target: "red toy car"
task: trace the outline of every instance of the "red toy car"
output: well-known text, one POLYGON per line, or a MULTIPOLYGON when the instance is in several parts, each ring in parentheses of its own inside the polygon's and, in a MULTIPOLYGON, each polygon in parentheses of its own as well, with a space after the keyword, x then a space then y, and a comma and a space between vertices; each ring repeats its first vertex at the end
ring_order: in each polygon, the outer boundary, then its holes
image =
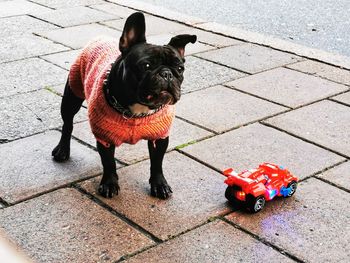
POLYGON ((276 196, 290 197, 295 193, 297 186, 298 178, 294 176, 286 169, 284 167, 269 163, 263 163, 256 169, 246 170, 238 174, 234 172, 232 168, 223 171, 223 174, 228 178, 224 181, 228 186, 225 193, 225 197, 234 204, 244 205, 249 211, 255 213, 260 211, 264 206, 266 201, 272 200, 276 196))

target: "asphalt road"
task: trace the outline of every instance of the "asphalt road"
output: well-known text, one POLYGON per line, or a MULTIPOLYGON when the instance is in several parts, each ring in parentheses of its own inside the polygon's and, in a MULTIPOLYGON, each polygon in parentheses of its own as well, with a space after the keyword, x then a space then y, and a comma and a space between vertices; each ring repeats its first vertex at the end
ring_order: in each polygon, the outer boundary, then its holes
POLYGON ((219 1, 201 0, 188 1, 184 0, 141 0, 153 4, 201 18, 208 21, 213 21, 219 23, 269 35, 307 46, 350 57, 350 0, 223 0, 219 1))

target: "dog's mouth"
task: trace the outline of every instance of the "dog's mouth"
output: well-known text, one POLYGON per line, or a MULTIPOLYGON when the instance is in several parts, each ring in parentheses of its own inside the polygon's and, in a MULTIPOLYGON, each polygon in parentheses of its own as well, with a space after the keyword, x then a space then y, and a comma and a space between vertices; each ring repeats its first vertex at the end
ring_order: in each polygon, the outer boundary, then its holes
POLYGON ((180 99, 181 93, 180 85, 181 83, 178 79, 173 76, 171 79, 166 79, 159 74, 153 74, 155 75, 148 74, 142 83, 139 88, 138 98, 138 102, 152 109, 156 109, 162 106, 167 105, 172 105, 176 103, 180 99))
POLYGON ((152 93, 145 95, 143 99, 141 100, 141 104, 142 104, 150 108, 151 109, 156 109, 164 105, 168 105, 168 104, 172 105, 176 103, 177 102, 179 98, 177 98, 169 92, 167 91, 161 91, 160 93, 156 94, 157 93, 152 93))

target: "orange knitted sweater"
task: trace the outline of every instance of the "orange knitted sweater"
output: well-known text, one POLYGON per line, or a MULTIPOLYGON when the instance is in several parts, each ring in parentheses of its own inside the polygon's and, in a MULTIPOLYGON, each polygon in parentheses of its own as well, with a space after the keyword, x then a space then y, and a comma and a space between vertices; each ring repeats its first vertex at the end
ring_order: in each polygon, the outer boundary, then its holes
POLYGON ((87 101, 88 109, 88 113, 91 130, 98 141, 107 147, 112 144, 118 146, 123 143, 136 144, 140 139, 155 140, 167 137, 175 114, 173 105, 167 105, 157 112, 151 115, 144 117, 138 117, 126 119, 122 114, 113 109, 107 102, 103 90, 104 81, 107 77, 107 73, 111 68, 112 63, 120 56, 120 52, 118 48, 118 43, 115 39, 107 38, 95 40, 86 46, 71 67, 69 74, 69 82, 71 89, 75 95, 87 101))

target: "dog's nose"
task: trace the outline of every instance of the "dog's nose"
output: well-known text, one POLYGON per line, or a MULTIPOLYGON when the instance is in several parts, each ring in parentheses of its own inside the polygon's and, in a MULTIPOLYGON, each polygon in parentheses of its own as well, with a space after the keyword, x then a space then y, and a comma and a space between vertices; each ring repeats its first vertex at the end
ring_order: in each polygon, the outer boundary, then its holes
POLYGON ((160 73, 160 76, 166 80, 167 81, 171 81, 173 79, 173 75, 171 71, 167 69, 164 69, 166 70, 162 70, 160 73))

